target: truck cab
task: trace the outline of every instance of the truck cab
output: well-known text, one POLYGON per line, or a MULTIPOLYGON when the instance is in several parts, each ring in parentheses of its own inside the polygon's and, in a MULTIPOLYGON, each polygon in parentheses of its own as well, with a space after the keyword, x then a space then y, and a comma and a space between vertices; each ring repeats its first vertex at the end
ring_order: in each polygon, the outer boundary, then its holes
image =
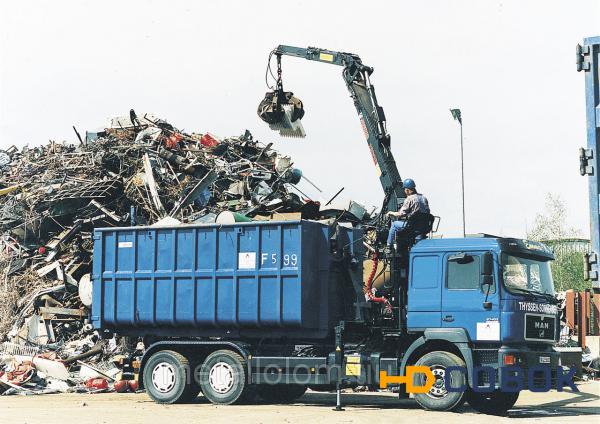
MULTIPOLYGON (((471 355, 463 351, 468 368, 485 366, 495 369, 495 388, 501 387, 503 374, 499 372, 499 367, 516 366, 522 370, 523 388, 545 377, 541 373, 535 374, 528 380, 528 370, 535 366, 550 366, 554 380, 559 355, 552 350, 552 346, 558 339, 559 323, 550 264, 554 257, 551 251, 541 243, 518 239, 482 235, 478 237, 451 239, 426 239, 415 244, 410 252, 407 313, 407 332, 413 333, 436 331, 439 336, 455 340, 460 339, 471 348, 471 355)), ((472 371, 469 376, 469 386, 474 387, 489 384, 490 375, 479 375, 472 371)))

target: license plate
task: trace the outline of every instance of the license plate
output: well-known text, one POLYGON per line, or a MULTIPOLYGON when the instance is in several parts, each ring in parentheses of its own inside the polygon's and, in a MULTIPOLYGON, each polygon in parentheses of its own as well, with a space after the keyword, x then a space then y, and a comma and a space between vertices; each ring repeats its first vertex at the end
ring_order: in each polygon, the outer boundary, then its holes
POLYGON ((540 358, 539 356, 539 363, 544 364, 549 364, 550 362, 550 357, 545 356, 541 356, 540 358))

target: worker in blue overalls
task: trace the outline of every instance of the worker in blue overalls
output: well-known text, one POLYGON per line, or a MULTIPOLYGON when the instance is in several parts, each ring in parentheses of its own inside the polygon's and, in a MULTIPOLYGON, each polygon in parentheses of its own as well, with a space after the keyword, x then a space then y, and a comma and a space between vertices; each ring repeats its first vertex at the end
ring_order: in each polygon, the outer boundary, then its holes
POLYGON ((405 227, 408 219, 416 213, 430 213, 427 197, 417 192, 414 180, 410 179, 403 180, 404 191, 407 197, 401 207, 398 211, 391 211, 387 212, 387 216, 397 217, 400 219, 392 222, 388 235, 387 242, 387 251, 390 252, 392 251, 396 233, 405 227))

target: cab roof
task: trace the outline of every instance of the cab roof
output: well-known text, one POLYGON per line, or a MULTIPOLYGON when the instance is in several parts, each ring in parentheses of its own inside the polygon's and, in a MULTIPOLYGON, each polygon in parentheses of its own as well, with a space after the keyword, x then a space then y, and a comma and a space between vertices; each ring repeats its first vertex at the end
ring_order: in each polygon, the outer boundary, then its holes
POLYGON ((544 244, 539 242, 521 239, 500 237, 488 235, 477 235, 464 238, 451 238, 425 239, 416 243, 411 250, 411 253, 450 251, 477 250, 484 250, 503 251, 508 253, 523 254, 535 256, 545 259, 555 259, 552 250, 544 244))

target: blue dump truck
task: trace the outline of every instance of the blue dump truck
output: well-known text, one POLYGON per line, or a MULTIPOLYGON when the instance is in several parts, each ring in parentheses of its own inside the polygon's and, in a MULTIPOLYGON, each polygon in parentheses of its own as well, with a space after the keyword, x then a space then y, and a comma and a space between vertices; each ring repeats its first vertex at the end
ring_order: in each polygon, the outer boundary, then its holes
MULTIPOLYGON (((276 84, 260 103, 257 115, 282 135, 302 136, 303 103, 290 92, 283 91, 281 60, 284 55, 343 67, 342 75, 357 112, 385 196, 378 214, 367 220, 344 223, 344 213, 328 221, 308 220, 245 223, 96 229, 94 239, 92 324, 102 333, 144 338, 145 351, 140 363, 141 384, 153 400, 162 403, 186 402, 201 393, 214 404, 230 404, 258 396, 269 402, 291 402, 308 390, 336 391, 336 409, 341 409, 341 389, 362 386, 372 390, 391 389, 404 398, 411 394, 423 408, 448 412, 467 402, 482 413, 503 413, 513 406, 521 389, 544 391, 570 381, 558 367, 558 356, 552 348, 559 335, 559 324, 550 265, 553 255, 544 245, 524 240, 483 235, 458 239, 432 239, 435 217, 422 211, 410 216, 396 236, 393 250, 385 247, 390 223, 387 212, 396 212, 407 196, 391 150, 385 115, 369 79, 374 68, 364 65, 358 55, 310 47, 302 48, 280 45, 268 56, 277 60, 276 84)), ((260 211, 261 204, 243 211, 246 221, 260 211)))
POLYGON ((141 384, 153 400, 163 403, 188 402, 201 393, 214 404, 231 404, 256 393, 269 402, 291 402, 308 389, 330 391, 363 386, 375 390, 386 386, 406 397, 408 388, 428 387, 427 392, 413 394, 419 405, 432 410, 454 410, 466 400, 476 409, 490 413, 503 413, 515 404, 520 390, 555 387, 559 358, 552 348, 558 336, 559 326, 550 265, 554 255, 542 244, 517 239, 486 236, 452 239, 410 239, 410 248, 386 262, 392 277, 379 289, 372 286, 378 255, 368 243, 372 230, 347 224, 300 220, 281 222, 251 222, 223 225, 217 224, 96 229, 94 239, 92 324, 103 333, 145 338, 146 349, 140 365, 141 384), (433 384, 425 373, 414 373, 403 380, 411 366, 430 368, 433 384), (363 262, 375 258, 374 268, 363 283, 363 262))

